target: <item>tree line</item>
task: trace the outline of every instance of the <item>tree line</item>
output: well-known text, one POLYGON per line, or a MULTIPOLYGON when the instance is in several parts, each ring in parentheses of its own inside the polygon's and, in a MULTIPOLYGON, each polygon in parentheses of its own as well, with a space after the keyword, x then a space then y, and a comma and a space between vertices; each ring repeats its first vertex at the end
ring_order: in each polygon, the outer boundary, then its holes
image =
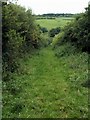
POLYGON ((51 18, 56 17, 71 17, 75 14, 69 13, 49 13, 45 14, 39 15, 36 16, 43 17, 53 17, 51 18))

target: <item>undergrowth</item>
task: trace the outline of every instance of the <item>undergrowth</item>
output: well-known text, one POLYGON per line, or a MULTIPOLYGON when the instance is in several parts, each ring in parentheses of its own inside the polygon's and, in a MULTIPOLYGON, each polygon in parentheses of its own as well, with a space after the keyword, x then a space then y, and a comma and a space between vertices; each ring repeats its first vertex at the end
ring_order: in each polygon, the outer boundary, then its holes
POLYGON ((13 73, 12 76, 13 76, 11 80, 6 84, 6 81, 3 85, 3 118, 87 118, 88 116, 88 87, 86 83, 88 79, 88 54, 84 52, 85 53, 80 53, 74 52, 74 48, 73 51, 69 54, 67 54, 71 51, 68 51, 70 45, 63 46, 57 47, 57 49, 52 50, 50 47, 41 49, 40 51, 35 54, 26 57, 20 60, 21 66, 21 71, 23 72, 17 73, 13 73), (62 51, 64 51, 64 47, 66 49, 67 47, 67 52, 63 55, 61 55, 62 51), (57 56, 57 52, 58 50, 58 54, 57 56))

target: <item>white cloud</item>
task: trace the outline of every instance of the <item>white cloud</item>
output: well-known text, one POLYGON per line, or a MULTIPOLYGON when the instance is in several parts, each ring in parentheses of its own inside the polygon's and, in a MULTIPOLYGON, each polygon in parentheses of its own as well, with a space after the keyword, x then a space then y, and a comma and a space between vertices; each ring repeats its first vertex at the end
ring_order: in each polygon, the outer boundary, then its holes
POLYGON ((27 8, 31 8, 33 12, 33 13, 37 14, 50 13, 77 13, 84 12, 84 8, 88 6, 88 1, 90 0, 26 0, 28 1, 24 0, 19 0, 19 2, 17 3, 21 4, 21 5, 26 7, 27 8))

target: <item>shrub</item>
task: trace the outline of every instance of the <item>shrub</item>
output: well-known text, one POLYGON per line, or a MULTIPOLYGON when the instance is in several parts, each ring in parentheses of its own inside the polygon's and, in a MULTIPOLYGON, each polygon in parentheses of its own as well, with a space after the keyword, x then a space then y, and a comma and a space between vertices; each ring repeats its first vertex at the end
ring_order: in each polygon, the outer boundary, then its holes
POLYGON ((63 38, 64 32, 62 32, 56 35, 55 36, 53 39, 51 44, 54 49, 59 43, 60 45, 60 40, 64 39, 63 38))
POLYGON ((40 28, 43 33, 48 32, 47 28, 43 27, 40 28))
POLYGON ((49 40, 48 33, 42 33, 40 36, 40 40, 39 45, 40 47, 44 47, 48 46, 49 42, 49 40))
POLYGON ((69 42, 70 43, 76 47, 81 51, 84 51, 87 52, 85 51, 89 52, 90 42, 89 40, 90 36, 90 32, 89 30, 90 24, 88 20, 88 18, 89 14, 88 14, 90 10, 90 6, 89 6, 86 12, 82 14, 79 14, 74 21, 68 24, 64 29, 64 33, 62 39, 60 39, 59 45, 69 42))
POLYGON ((64 57, 68 56, 72 54, 75 54, 77 51, 74 45, 73 47, 70 43, 67 43, 58 47, 57 48, 56 50, 55 48, 55 56, 60 57, 64 57))
POLYGON ((58 28, 54 28, 49 31, 49 35, 50 37, 54 37, 56 34, 60 33, 61 30, 60 27, 56 27, 58 28))
POLYGON ((23 40, 21 36, 20 38, 20 35, 15 32, 17 31, 13 30, 11 30, 6 34, 7 40, 5 39, 3 39, 3 44, 2 42, 3 48, 3 55, 2 53, 3 57, 2 55, 3 61, 3 80, 6 81, 10 79, 9 75, 11 74, 8 72, 12 72, 12 73, 16 71, 17 70, 18 70, 19 65, 18 60, 20 47, 22 46, 23 40))
POLYGON ((40 32, 40 31, 36 24, 35 25, 34 17, 32 15, 32 11, 30 9, 26 10, 26 9, 18 5, 12 3, 8 4, 6 4, 2 3, 2 24, 2 41, 3 63, 3 72, 4 74, 3 78, 4 80, 4 75, 5 77, 6 80, 6 76, 10 75, 11 74, 5 75, 7 71, 10 72, 15 72, 19 66, 18 59, 20 58, 21 54, 21 53, 30 51, 31 48, 39 48, 40 32))

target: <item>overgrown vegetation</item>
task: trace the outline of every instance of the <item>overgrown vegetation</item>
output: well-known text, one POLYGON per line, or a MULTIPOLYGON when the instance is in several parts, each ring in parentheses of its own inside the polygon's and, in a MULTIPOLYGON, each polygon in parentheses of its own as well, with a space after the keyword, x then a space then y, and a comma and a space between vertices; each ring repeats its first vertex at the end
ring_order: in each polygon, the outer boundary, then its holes
POLYGON ((64 29, 64 33, 62 37, 61 37, 59 34, 60 38, 58 36, 57 44, 60 45, 64 44, 68 42, 75 46, 76 47, 80 50, 85 52, 85 51, 89 52, 90 44, 90 40, 89 42, 90 36, 89 28, 90 24, 90 23, 88 19, 90 15, 90 5, 86 10, 86 12, 78 15, 75 20, 67 25, 64 29))
POLYGON ((49 31, 49 35, 50 37, 54 37, 55 35, 59 34, 61 30, 60 27, 56 27, 58 28, 54 28, 49 31))
MULTIPOLYGON (((40 39, 41 41, 40 31, 39 27, 36 25, 33 15, 32 17, 32 12, 30 9, 26 10, 26 9, 16 4, 11 3, 7 4, 8 3, 2 3, 2 53, 3 71, 2 75, 3 83, 3 91, 4 95, 9 92, 14 96, 23 90, 22 89, 19 85, 20 84, 16 84, 16 81, 13 76, 14 73, 18 73, 18 75, 23 71, 22 69, 20 70, 21 67, 20 66, 21 63, 19 61, 20 58, 24 58, 26 54, 32 54, 33 51, 35 51, 35 49, 39 49, 41 45, 42 45, 40 39)), ((5 108, 5 106, 4 102, 8 101, 6 100, 7 101, 3 101, 3 105, 5 108)), ((18 105, 14 108, 17 109, 18 105)))
MULTIPOLYGON (((21 74, 13 74, 14 79, 14 83, 10 82, 9 82, 8 86, 6 85, 9 89, 6 94, 5 92, 3 98, 4 100, 3 117, 8 118, 73 118, 77 119, 79 118, 83 119, 88 117, 88 90, 87 85, 85 86, 86 82, 88 78, 87 74, 88 72, 88 57, 87 53, 79 53, 60 56, 55 55, 53 50, 49 47, 47 47, 40 50, 39 53, 35 54, 30 58, 30 56, 25 57, 25 58, 20 60, 22 65, 22 69, 25 71, 21 74), (13 91, 12 88, 14 89, 14 87, 19 88, 14 96, 13 95, 11 91, 13 91), (11 88, 11 83, 12 83, 12 87, 11 88)), ((65 46, 61 46, 61 53, 62 53, 65 46)), ((60 50, 59 53, 60 55, 60 50)))
MULTIPOLYGON (((57 56, 59 58, 63 58, 67 60, 67 62, 70 57, 72 60, 72 56, 77 57, 75 58, 74 58, 77 62, 78 60, 77 56, 82 56, 84 57, 80 57, 85 61, 87 62, 84 64, 88 65, 89 64, 88 57, 85 57, 89 55, 90 42, 89 38, 90 36, 90 32, 89 28, 90 24, 89 20, 90 16, 90 5, 86 8, 86 12, 84 13, 83 13, 76 15, 76 16, 75 20, 67 24, 63 30, 62 28, 62 31, 54 37, 51 45, 55 52, 55 56, 57 56)), ((88 72, 86 74, 87 77, 85 81, 87 81, 83 85, 89 88, 90 86, 90 82, 88 78, 88 72)), ((79 70, 78 66, 77 68, 76 66, 77 71, 79 70)), ((70 59, 70 62, 72 65, 71 61, 70 59)), ((88 68, 87 69, 86 71, 88 71, 88 68)))
MULTIPOLYGON (((2 10, 3 14, 2 18, 3 22, 2 26, 3 50, 3 57, 2 55, 3 61, 3 118, 76 118, 74 119, 81 118, 88 118, 88 89, 90 86, 88 79, 88 57, 90 44, 89 37, 90 39, 89 23, 88 19, 90 15, 90 6, 86 8, 86 12, 77 16, 75 20, 69 17, 61 18, 57 18, 52 13, 48 20, 46 19, 42 19, 36 20, 30 9, 26 10, 26 9, 16 4, 11 3, 9 4, 3 3, 2 10), (68 22, 68 24, 65 28, 65 26, 68 22)), ((63 14, 59 14, 62 16, 63 14)), ((69 15, 72 16, 72 14, 69 15)))
POLYGON ((32 15, 32 13, 30 9, 26 11, 25 8, 22 7, 18 5, 14 4, 9 4, 3 3, 2 12, 3 12, 2 21, 3 19, 2 33, 3 31, 2 35, 3 43, 2 42, 3 54, 3 79, 4 81, 4 77, 6 81, 6 77, 9 73, 9 72, 13 73, 18 67, 18 62, 17 64, 18 59, 23 53, 28 52, 30 53, 30 50, 33 49, 39 48, 40 35, 40 31, 36 24, 35 25, 34 19, 32 15))

